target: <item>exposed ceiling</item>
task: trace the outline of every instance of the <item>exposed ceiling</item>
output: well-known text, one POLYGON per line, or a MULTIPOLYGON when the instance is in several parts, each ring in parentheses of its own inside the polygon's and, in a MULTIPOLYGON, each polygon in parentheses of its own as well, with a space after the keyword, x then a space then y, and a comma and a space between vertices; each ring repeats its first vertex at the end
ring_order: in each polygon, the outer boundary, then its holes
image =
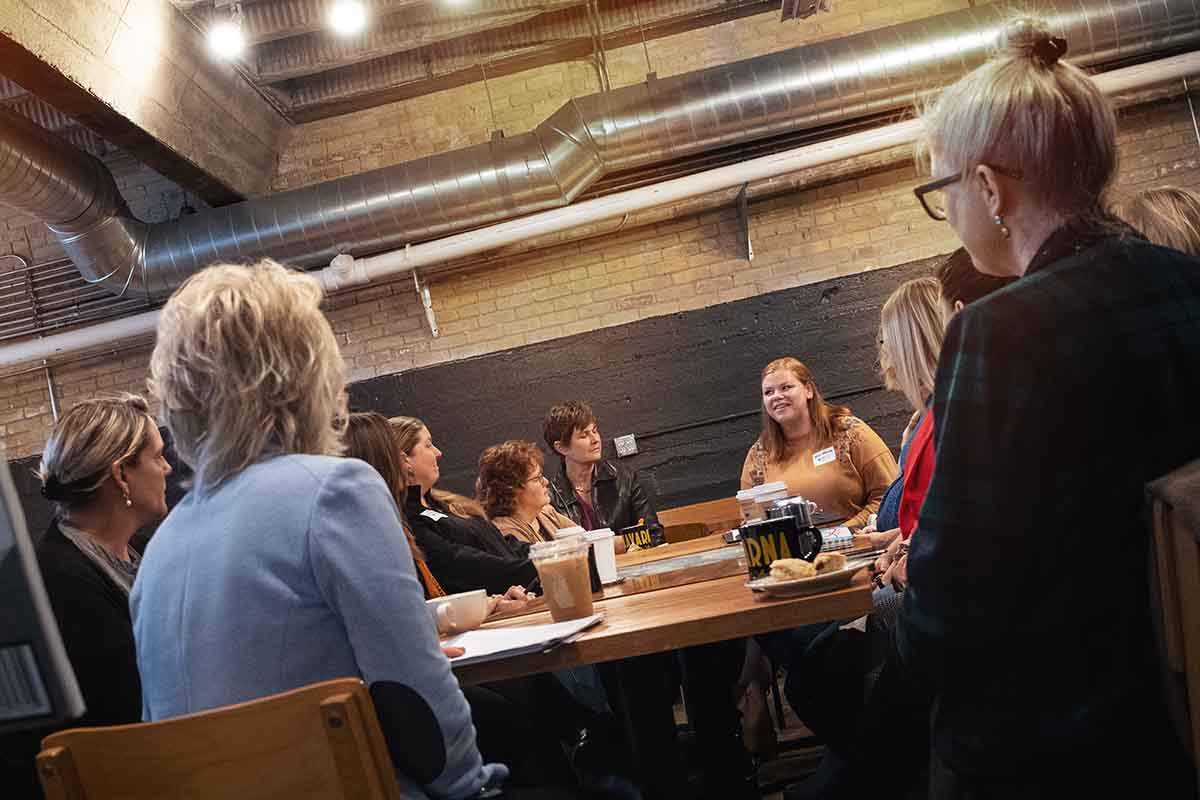
MULTIPOLYGON (((325 17, 330 0, 242 0, 242 28, 249 46, 240 62, 243 73, 292 122, 306 122, 558 62, 590 58, 602 84, 606 84, 605 50, 763 12, 779 12, 779 0, 472 0, 457 6, 445 0, 365 0, 371 18, 364 33, 344 39, 326 28, 325 17)), ((201 31, 230 16, 231 0, 171 0, 201 31)))
POLYGON ((46 129, 52 131, 86 152, 98 157, 106 155, 112 148, 106 141, 14 82, 0 75, 0 107, 6 107, 20 114, 46 129))

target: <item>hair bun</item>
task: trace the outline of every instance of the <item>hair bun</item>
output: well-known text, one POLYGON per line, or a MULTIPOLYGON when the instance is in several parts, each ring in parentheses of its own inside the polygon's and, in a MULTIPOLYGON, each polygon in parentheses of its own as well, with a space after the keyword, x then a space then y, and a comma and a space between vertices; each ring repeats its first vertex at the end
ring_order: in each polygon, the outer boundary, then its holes
POLYGON ((1030 18, 1015 20, 1006 27, 1001 37, 1001 50, 1006 51, 1013 56, 1025 58, 1039 63, 1046 68, 1052 67, 1069 51, 1066 39, 1054 35, 1047 30, 1040 21, 1030 18))
POLYGON ((1047 67, 1053 67, 1062 56, 1066 54, 1068 48, 1066 39, 1059 37, 1050 37, 1037 41, 1033 46, 1033 55, 1047 67))
POLYGON ((51 475, 43 480, 41 491, 43 497, 53 502, 72 503, 82 499, 87 493, 80 488, 78 481, 67 483, 62 483, 57 476, 51 475))

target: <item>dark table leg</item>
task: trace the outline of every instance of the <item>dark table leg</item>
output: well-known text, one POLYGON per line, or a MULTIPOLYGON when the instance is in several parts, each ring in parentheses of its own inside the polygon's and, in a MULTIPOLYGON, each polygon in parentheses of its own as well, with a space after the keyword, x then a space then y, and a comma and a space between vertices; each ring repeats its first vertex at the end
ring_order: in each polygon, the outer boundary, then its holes
POLYGON ((678 672, 672 667, 673 652, 625 659, 603 666, 602 672, 613 709, 622 721, 633 758, 636 779, 648 800, 674 800, 691 797, 686 766, 677 737, 672 704, 678 687, 678 672))

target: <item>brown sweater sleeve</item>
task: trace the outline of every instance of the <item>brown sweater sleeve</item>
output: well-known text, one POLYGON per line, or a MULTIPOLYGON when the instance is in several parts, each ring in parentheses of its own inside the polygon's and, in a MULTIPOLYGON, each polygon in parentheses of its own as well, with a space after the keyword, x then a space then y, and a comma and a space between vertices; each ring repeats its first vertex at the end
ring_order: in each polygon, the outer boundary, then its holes
POLYGON ((860 422, 854 429, 851 439, 850 453, 852 462, 863 483, 865 500, 860 511, 844 523, 847 527, 858 527, 866 524, 870 514, 877 512, 882 499, 890 485, 900 473, 894 458, 884 442, 865 422, 860 422))

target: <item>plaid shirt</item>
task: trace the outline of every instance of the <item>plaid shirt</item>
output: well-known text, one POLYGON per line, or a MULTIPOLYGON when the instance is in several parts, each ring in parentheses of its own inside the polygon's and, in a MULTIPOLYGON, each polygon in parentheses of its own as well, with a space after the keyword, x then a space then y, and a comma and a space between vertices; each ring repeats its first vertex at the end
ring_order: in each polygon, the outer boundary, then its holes
POLYGON ((1149 535, 1142 518, 1145 483, 1200 455, 1200 262, 1127 233, 1061 230, 1050 238, 1021 280, 967 308, 949 327, 938 370, 934 399, 936 465, 908 562, 909 586, 897 635, 898 650, 911 674, 938 696, 933 743, 948 766, 970 773, 1003 775, 1084 750, 1114 728, 1137 737, 1131 720, 1162 722, 1161 715, 1134 707, 1157 702, 1158 674, 1148 607, 1147 554, 1149 535))

